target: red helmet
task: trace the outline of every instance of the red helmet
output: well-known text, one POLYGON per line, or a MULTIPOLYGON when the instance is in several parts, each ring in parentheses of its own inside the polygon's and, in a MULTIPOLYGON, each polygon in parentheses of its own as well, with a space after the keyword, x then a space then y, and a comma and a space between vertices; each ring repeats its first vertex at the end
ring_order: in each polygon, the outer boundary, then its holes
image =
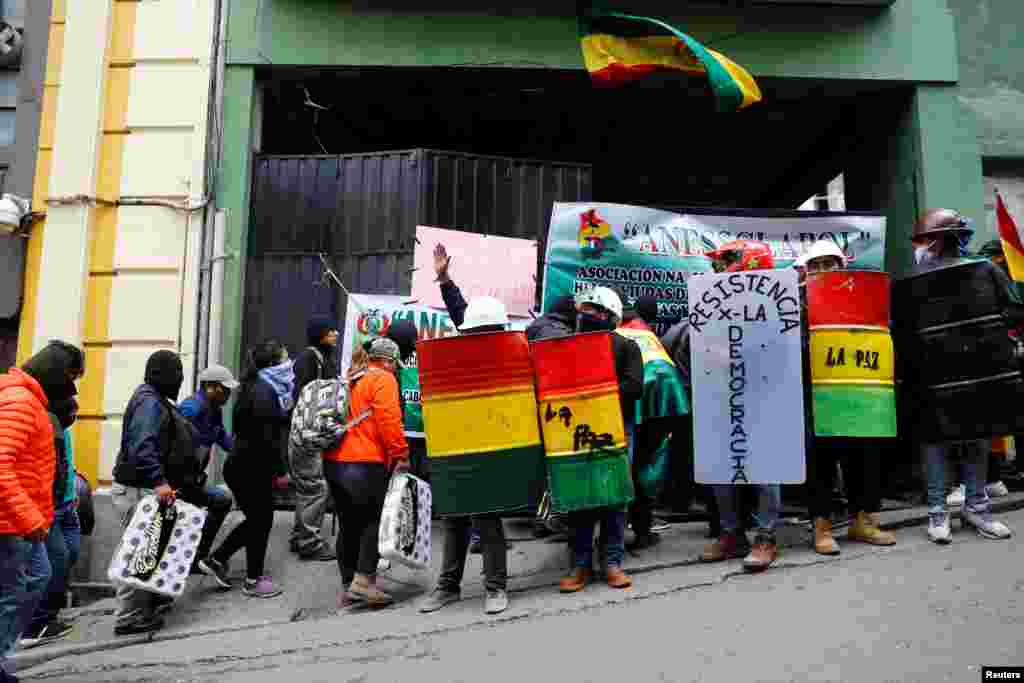
POLYGON ((717 249, 706 254, 713 262, 716 272, 733 272, 768 269, 774 269, 774 259, 769 245, 762 242, 741 239, 726 243, 717 249))

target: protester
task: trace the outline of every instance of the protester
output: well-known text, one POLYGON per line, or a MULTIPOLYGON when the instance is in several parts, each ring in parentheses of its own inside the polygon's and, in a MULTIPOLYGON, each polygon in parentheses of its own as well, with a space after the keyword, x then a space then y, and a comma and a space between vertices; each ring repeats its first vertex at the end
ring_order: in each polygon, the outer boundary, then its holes
MULTIPOLYGON (((411 472, 416 476, 429 483, 430 479, 430 471, 425 439, 421 419, 417 425, 410 425, 407 415, 406 401, 403 396, 402 404, 404 432, 410 451, 410 462, 411 472)), ((394 341, 399 348, 400 354, 400 362, 407 368, 410 364, 416 368, 416 343, 418 339, 418 331, 414 324, 407 320, 403 319, 392 322, 388 327, 386 337, 394 341)), ((400 380, 400 392, 405 389, 400 380)))
MULTIPOLYGON (((717 505, 721 532, 719 538, 706 547, 701 558, 703 562, 715 562, 744 557, 744 568, 748 571, 761 571, 769 567, 776 559, 777 551, 775 528, 781 511, 781 487, 777 485, 760 485, 752 486, 758 497, 757 509, 754 515, 755 528, 755 543, 750 546, 739 511, 740 492, 746 487, 731 485, 713 485, 712 489, 717 505)), ((739 272, 774 268, 774 259, 768 244, 744 239, 723 244, 719 249, 707 253, 715 272, 739 272)))
MULTIPOLYGON (((818 554, 835 555, 840 553, 840 547, 833 537, 833 486, 837 469, 837 463, 841 464, 844 484, 850 511, 855 515, 847 534, 849 540, 884 546, 896 544, 895 534, 879 529, 879 518, 881 507, 881 471, 885 448, 875 440, 862 438, 819 437, 812 434, 807 459, 807 482, 809 497, 809 511, 814 524, 813 548, 818 554)), ((805 288, 808 277, 818 273, 846 269, 846 256, 832 239, 824 239, 812 245, 793 265, 800 273, 800 286, 805 288)), ((802 339, 805 358, 810 358, 810 333, 805 312, 802 339)), ((806 310, 807 301, 805 295, 802 299, 806 310)))
POLYGON ((53 486, 53 497, 55 508, 54 520, 47 538, 46 547, 51 569, 51 577, 45 593, 19 643, 21 647, 26 649, 49 643, 64 637, 73 630, 73 623, 62 621, 59 617, 60 611, 67 603, 67 578, 80 553, 81 533, 76 507, 76 475, 70 453, 68 430, 77 418, 78 403, 72 398, 61 401, 52 401, 49 406, 49 415, 54 429, 56 456, 56 473, 53 486))
MULTIPOLYGON (((627 588, 632 585, 632 580, 622 569, 625 551, 625 536, 626 516, 625 505, 573 512, 569 514, 570 533, 574 565, 569 574, 560 581, 560 591, 564 593, 577 592, 584 589, 592 574, 595 525, 601 524, 601 535, 598 541, 601 567, 605 569, 607 584, 614 588, 627 588)), ((631 464, 634 456, 636 402, 641 398, 643 390, 643 361, 641 351, 634 340, 612 333, 611 337, 626 438, 629 444, 631 464)), ((607 287, 596 287, 576 296, 577 318, 577 331, 581 333, 614 331, 622 318, 622 302, 618 295, 607 287)))
POLYGON ((324 470, 336 508, 343 520, 338 533, 337 552, 343 587, 338 606, 347 607, 359 603, 375 608, 389 605, 393 599, 377 585, 379 525, 390 476, 393 472, 408 470, 408 446, 404 437, 398 383, 396 376, 400 355, 399 347, 389 338, 377 338, 366 347, 367 364, 351 373, 350 424, 340 445, 324 454, 324 470))
POLYGON ((293 387, 295 378, 286 348, 278 340, 270 339, 250 350, 248 362, 249 368, 243 377, 233 411, 234 444, 224 467, 224 477, 245 517, 229 534, 217 549, 198 564, 204 572, 214 576, 222 587, 231 588, 227 566, 231 557, 244 547, 246 551, 246 577, 242 592, 249 597, 275 598, 284 592, 265 571, 266 552, 274 521, 273 490, 287 488, 289 480, 283 454, 285 436, 288 430, 287 416, 293 407, 293 387))
POLYGON ((555 299, 549 312, 540 316, 529 325, 526 330, 527 339, 531 342, 550 338, 572 335, 575 331, 577 314, 573 297, 569 296, 562 296, 555 299))
POLYGON ((49 583, 51 570, 45 544, 54 514, 52 489, 56 470, 54 432, 47 410, 50 402, 66 401, 77 394, 75 383, 84 373, 84 356, 79 349, 63 342, 52 342, 18 369, 12 369, 0 376, 0 683, 17 682, 7 657, 32 617, 49 583))
MULTIPOLYGON (((984 538, 997 539, 1009 538, 1013 533, 1006 525, 992 518, 989 497, 985 490, 986 476, 991 445, 990 439, 972 440, 960 442, 927 442, 928 435, 918 435, 926 464, 929 517, 928 536, 933 542, 943 544, 951 542, 952 534, 949 512, 946 508, 946 469, 948 460, 959 461, 966 496, 963 504, 962 519, 965 524, 975 528, 984 538)), ((947 209, 933 209, 926 212, 914 226, 911 239, 914 259, 912 274, 916 275, 975 261, 967 257, 967 248, 973 233, 972 222, 956 211, 947 209)), ((1002 269, 986 261, 982 261, 998 296, 1008 305, 1020 306, 1021 301, 1012 283, 1002 269)))
MULTIPOLYGON (((321 532, 329 495, 327 484, 324 478, 322 453, 289 447, 288 452, 292 486, 295 494, 295 520, 290 539, 290 549, 306 561, 336 561, 337 555, 321 536, 321 532)), ((296 357, 294 364, 295 380, 294 399, 297 404, 300 392, 313 380, 337 379, 339 373, 335 355, 338 339, 337 324, 325 318, 315 317, 310 320, 307 326, 307 348, 296 357)))

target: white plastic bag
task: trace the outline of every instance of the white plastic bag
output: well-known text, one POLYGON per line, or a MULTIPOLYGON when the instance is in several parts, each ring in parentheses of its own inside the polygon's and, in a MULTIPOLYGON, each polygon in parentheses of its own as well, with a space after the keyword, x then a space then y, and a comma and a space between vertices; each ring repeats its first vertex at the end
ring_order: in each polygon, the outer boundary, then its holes
POLYGON ((430 566, 432 499, 430 485, 409 473, 398 473, 391 477, 382 513, 379 531, 378 550, 382 560, 397 562, 413 569, 424 570, 430 566))
POLYGON ((140 499, 133 512, 119 545, 114 553, 108 572, 108 578, 113 583, 126 585, 173 598, 179 597, 184 591, 201 537, 207 514, 205 510, 181 501, 175 501, 168 517, 155 496, 149 495, 140 499), (163 535, 165 543, 159 543, 163 535))

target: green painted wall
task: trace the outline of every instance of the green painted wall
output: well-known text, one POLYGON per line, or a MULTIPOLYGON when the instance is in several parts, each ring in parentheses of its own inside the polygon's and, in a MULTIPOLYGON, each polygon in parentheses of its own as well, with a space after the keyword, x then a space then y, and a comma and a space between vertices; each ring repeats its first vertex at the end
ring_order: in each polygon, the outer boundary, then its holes
POLYGON ((1024 157, 1024 40, 1024 3, 1017 0, 947 0, 956 19, 958 38, 962 101, 976 116, 982 154, 988 158, 1024 157))
MULTIPOLYGON (((230 0, 228 63, 259 65, 358 65, 445 66, 487 64, 527 65, 582 69, 576 29, 575 0, 550 0, 533 8, 482 10, 480 4, 466 0, 445 3, 446 10, 430 10, 428 3, 394 0, 386 3, 331 0, 230 0)), ((678 11, 684 3, 661 0, 623 0, 618 6, 637 13, 662 17, 733 58, 758 76, 941 82, 957 81, 957 59, 952 18, 943 0, 897 0, 889 10, 858 10, 812 6, 678 11)))

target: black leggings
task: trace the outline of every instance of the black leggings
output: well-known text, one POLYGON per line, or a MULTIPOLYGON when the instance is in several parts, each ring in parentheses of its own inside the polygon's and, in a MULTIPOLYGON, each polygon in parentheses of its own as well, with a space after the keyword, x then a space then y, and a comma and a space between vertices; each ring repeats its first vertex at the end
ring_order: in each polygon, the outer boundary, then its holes
POLYGON ((356 573, 372 577, 376 572, 379 559, 378 546, 379 525, 389 480, 387 469, 384 464, 339 462, 324 460, 324 473, 330 489, 340 521, 337 543, 338 562, 343 582, 346 586, 351 583, 356 573))
POLYGON ((218 550, 212 552, 212 558, 225 564, 243 546, 246 550, 247 577, 253 581, 264 575, 264 563, 274 518, 272 474, 262 468, 248 466, 229 458, 224 467, 224 478, 231 490, 239 507, 245 515, 245 519, 231 531, 218 550))
POLYGON ((889 440, 881 439, 828 437, 812 439, 812 451, 808 453, 807 466, 808 507, 812 518, 829 518, 833 510, 833 485, 837 460, 841 465, 850 515, 860 512, 878 512, 881 508, 881 462, 891 447, 889 440))

